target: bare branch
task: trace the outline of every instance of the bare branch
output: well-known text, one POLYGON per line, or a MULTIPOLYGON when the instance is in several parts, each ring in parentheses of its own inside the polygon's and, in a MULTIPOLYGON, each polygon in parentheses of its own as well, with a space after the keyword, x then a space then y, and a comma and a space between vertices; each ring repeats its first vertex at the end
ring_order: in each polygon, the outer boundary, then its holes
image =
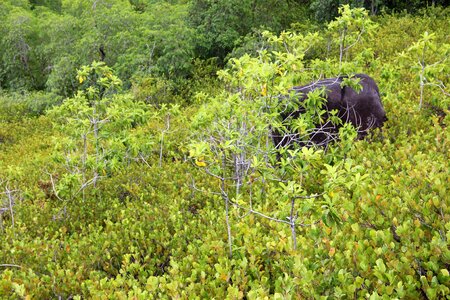
POLYGON ((425 86, 431 86, 438 87, 444 95, 449 96, 450 96, 450 93, 445 90, 446 86, 444 85, 442 81, 438 82, 440 83, 435 83, 427 82, 429 83, 424 83, 425 86))
POLYGON ((343 51, 346 51, 356 45, 360 40, 362 36, 365 31, 365 30, 364 26, 363 26, 360 31, 356 40, 354 43, 344 48, 343 51))
POLYGON ((13 193, 21 191, 16 189, 14 190, 8 190, 4 192, 0 192, 0 194, 8 194, 13 193))
POLYGON ((295 196, 292 198, 297 199, 311 199, 320 197, 324 195, 326 193, 324 192, 319 194, 315 194, 304 196, 295 196))
POLYGON ((194 179, 192 179, 192 185, 189 186, 191 187, 195 190, 202 193, 216 195, 221 196, 222 194, 220 193, 209 191, 202 189, 196 187, 194 179))
POLYGON ((21 266, 13 264, 0 264, 0 267, 7 267, 5 268, 11 267, 22 268, 21 266))
POLYGON ((143 156, 142 153, 139 153, 139 156, 142 161, 149 167, 151 167, 147 161, 143 156))
POLYGON ((58 200, 63 201, 65 201, 61 198, 60 198, 56 190, 55 185, 52 174, 48 173, 47 173, 50 177, 51 182, 52 186, 52 189, 54 193, 58 200))

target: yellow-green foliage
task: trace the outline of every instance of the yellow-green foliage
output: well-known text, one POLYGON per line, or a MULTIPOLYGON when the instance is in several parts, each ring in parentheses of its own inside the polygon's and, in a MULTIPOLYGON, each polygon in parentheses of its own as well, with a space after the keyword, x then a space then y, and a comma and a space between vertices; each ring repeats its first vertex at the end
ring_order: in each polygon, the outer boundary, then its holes
MULTIPOLYGON (((316 211, 309 213, 307 200, 299 199, 299 217, 308 216, 303 225, 297 227, 297 249, 293 250, 291 228, 284 223, 276 222, 231 206, 229 213, 233 255, 229 259, 225 207, 219 179, 204 173, 204 160, 190 161, 187 145, 200 133, 193 134, 192 117, 204 113, 206 122, 216 119, 229 111, 207 113, 205 108, 164 105, 159 111, 127 94, 109 95, 102 99, 100 112, 92 112, 89 105, 82 106, 90 113, 77 115, 77 107, 66 108, 84 96, 79 94, 49 114, 39 117, 18 117, 6 106, 0 106, 0 115, 14 116, 0 120, 0 299, 170 299, 174 298, 189 299, 445 299, 450 293, 450 251, 448 245, 450 238, 449 164, 450 142, 448 96, 439 88, 425 87, 424 106, 419 110, 420 85, 410 64, 416 61, 400 56, 422 38, 424 31, 435 32, 437 45, 449 43, 448 11, 428 11, 426 16, 381 16, 376 32, 351 48, 341 67, 370 74, 377 81, 389 120, 382 131, 346 150, 346 161, 358 167, 347 182, 311 201, 316 211), (101 151, 97 152, 90 122, 95 113, 103 113, 104 126, 96 138, 101 151), (94 184, 85 184, 80 175, 96 170, 101 178, 94 184), (76 189, 66 198, 61 191, 69 186, 71 176, 76 176, 76 189), (82 132, 75 125, 87 125, 88 147, 83 147, 82 132), (321 217, 331 204, 336 215, 333 222, 321 217), (68 161, 74 157, 80 159, 68 167, 68 161), (81 163, 85 148, 87 159, 85 164, 81 163), (59 108, 59 118, 54 118, 59 108)), ((259 176, 245 178, 246 187, 240 191, 247 204, 251 194, 255 210, 280 220, 290 216, 278 183, 269 181, 263 183, 259 176)), ((325 73, 339 70, 338 48, 328 60, 303 62, 325 73)), ((305 189, 321 188, 327 184, 323 170, 310 168, 305 189)), ((255 97, 271 91, 271 86, 249 85, 249 89, 235 90, 255 97)), ((448 86, 448 75, 436 74, 436 78, 448 86)), ((302 80, 305 74, 288 78, 302 80)), ((198 95, 203 104, 208 96, 198 95)), ((13 95, 20 102, 22 96, 13 95)))

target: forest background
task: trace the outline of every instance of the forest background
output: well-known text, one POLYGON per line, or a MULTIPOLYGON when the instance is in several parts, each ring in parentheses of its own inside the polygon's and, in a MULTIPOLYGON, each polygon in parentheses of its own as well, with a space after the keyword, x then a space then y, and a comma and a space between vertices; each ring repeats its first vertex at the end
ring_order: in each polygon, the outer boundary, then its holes
MULTIPOLYGON (((361 299, 444 299, 450 292, 450 214, 448 190, 450 183, 449 149, 450 13, 447 1, 327 0, 225 0, 221 1, 95 0, 2 0, 0 6, 0 297, 7 299, 127 299, 194 298, 361 299), (324 116, 322 95, 312 95, 305 105, 308 113, 289 125, 279 119, 280 95, 289 95, 289 88, 322 78, 366 72, 376 80, 389 121, 366 140, 355 141, 355 129, 344 125, 338 141, 326 148, 275 149, 268 137, 272 128, 306 135, 324 116)), ((290 109, 300 104, 290 97, 280 97, 290 109)))

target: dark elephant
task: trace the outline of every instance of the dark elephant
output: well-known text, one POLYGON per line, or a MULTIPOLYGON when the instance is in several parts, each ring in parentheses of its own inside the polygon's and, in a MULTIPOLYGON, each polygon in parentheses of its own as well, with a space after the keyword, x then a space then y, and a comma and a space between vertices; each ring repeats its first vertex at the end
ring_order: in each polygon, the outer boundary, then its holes
MULTIPOLYGON (((329 120, 322 124, 318 125, 305 136, 294 133, 288 128, 288 132, 283 134, 276 130, 272 130, 272 137, 276 147, 282 147, 287 146, 295 142, 299 143, 303 146, 314 146, 312 145, 326 146, 330 142, 337 139, 337 134, 341 125, 334 125, 328 118, 332 110, 337 110, 337 115, 342 121, 342 123, 351 123, 358 131, 358 138, 361 139, 367 135, 370 129, 382 127, 384 122, 387 121, 386 114, 380 99, 378 86, 372 78, 364 74, 357 74, 351 77, 359 79, 359 83, 362 89, 358 92, 349 86, 345 86, 341 85, 345 76, 321 80, 309 84, 304 86, 295 86, 292 89, 299 98, 300 103, 306 99, 309 92, 320 88, 324 88, 325 108, 327 113, 324 119, 329 120)), ((289 119, 295 119, 305 112, 305 109, 301 103, 299 109, 292 111, 284 111, 280 113, 281 118, 285 121, 289 119)))

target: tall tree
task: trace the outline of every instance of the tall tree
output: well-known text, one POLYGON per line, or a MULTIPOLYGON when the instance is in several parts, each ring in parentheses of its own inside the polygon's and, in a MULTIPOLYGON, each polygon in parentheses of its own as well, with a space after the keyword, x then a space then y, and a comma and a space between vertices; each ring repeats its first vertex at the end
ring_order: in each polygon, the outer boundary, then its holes
POLYGON ((191 6, 189 14, 189 21, 199 34, 199 39, 197 43, 197 54, 201 57, 216 57, 223 59, 237 45, 241 42, 242 37, 250 33, 253 29, 262 27, 277 32, 288 28, 292 23, 300 20, 305 17, 304 8, 299 2, 283 0, 282 1, 272 0, 229 0, 219 1, 193 0, 191 6))

